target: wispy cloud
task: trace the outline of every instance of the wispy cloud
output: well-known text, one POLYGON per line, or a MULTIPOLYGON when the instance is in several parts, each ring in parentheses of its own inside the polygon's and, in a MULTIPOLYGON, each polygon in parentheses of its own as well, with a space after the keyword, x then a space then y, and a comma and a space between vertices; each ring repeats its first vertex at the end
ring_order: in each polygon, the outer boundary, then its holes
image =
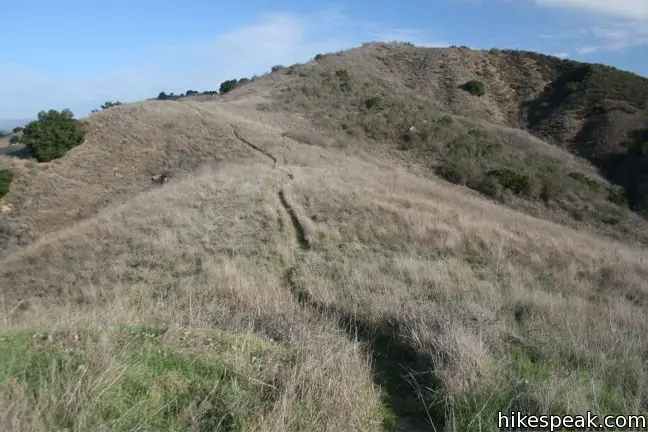
POLYGON ((534 0, 538 5, 543 6, 567 9, 580 14, 583 21, 582 28, 578 30, 558 30, 539 35, 539 38, 549 41, 558 42, 577 53, 585 55, 599 53, 620 51, 628 48, 648 45, 648 0, 618 0, 614 1, 588 0, 534 0))
POLYGON ((333 30, 342 24, 343 16, 338 10, 328 10, 309 15, 301 15, 289 13, 270 13, 263 15, 253 24, 242 26, 228 33, 217 35, 211 39, 184 45, 151 48, 149 56, 136 64, 129 64, 119 69, 108 71, 98 76, 74 77, 52 76, 43 71, 29 69, 17 64, 0 65, 0 99, 9 103, 0 107, 0 117, 15 117, 34 116, 39 109, 69 107, 86 112, 95 104, 108 100, 120 99, 124 101, 138 100, 154 96, 160 91, 182 92, 187 89, 206 90, 217 89, 221 81, 235 77, 240 77, 267 71, 274 63, 289 63, 306 60, 317 52, 337 50, 349 45, 351 41, 333 30))
POLYGON ((534 0, 537 5, 544 6, 555 7, 587 12, 597 13, 615 17, 636 20, 648 20, 648 1, 644 0, 534 0))
POLYGON ((317 53, 336 51, 354 46, 369 40, 408 40, 419 45, 443 46, 448 44, 431 42, 421 30, 390 29, 383 24, 355 21, 348 18, 342 9, 331 8, 311 13, 274 12, 262 14, 253 22, 203 40, 178 45, 151 47, 148 55, 140 61, 96 76, 68 77, 53 76, 44 71, 29 69, 20 65, 0 64, 0 100, 6 103, 0 106, 0 118, 35 116, 38 110, 70 108, 78 115, 83 115, 107 100, 134 101, 156 96, 160 91, 180 93, 189 89, 201 91, 217 89, 222 81, 267 72, 274 64, 290 64, 306 61, 317 53))
MULTIPOLYGON (((364 24, 350 21, 341 9, 333 8, 308 14, 277 12, 262 14, 253 22, 207 39, 176 46, 151 47, 149 54, 139 62, 108 71, 97 76, 73 77, 52 76, 45 71, 30 69, 18 64, 0 64, 0 100, 4 102, 0 107, 0 117, 33 117, 39 109, 60 109, 69 107, 79 115, 84 115, 91 109, 107 100, 135 101, 155 96, 160 91, 182 92, 188 89, 201 91, 217 89, 223 80, 265 73, 275 64, 290 64, 305 61, 317 53, 341 50, 362 42, 362 32, 366 39, 371 39, 364 24)), ((393 34, 412 34, 405 30, 396 30, 393 34)), ((416 34, 424 42, 423 34, 416 34)))

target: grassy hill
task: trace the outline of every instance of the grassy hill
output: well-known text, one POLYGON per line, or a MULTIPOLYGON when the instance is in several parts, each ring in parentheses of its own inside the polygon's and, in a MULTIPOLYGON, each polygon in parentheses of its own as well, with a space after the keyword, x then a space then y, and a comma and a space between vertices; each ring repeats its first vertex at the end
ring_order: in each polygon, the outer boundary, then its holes
MULTIPOLYGON (((273 72, 225 94, 122 105, 89 116, 87 141, 49 165, 0 156, 0 168, 9 167, 17 173, 10 193, 3 199, 12 209, 1 215, 4 242, 0 268, 0 430, 247 430, 282 431, 397 430, 496 431, 497 411, 563 414, 648 413, 646 350, 648 276, 646 220, 612 198, 613 181, 545 120, 532 120, 529 102, 541 97, 569 64, 532 54, 425 49, 402 45, 372 44, 273 72), (486 94, 477 97, 461 87, 472 79, 484 81, 486 94), (150 179, 163 172, 173 180, 160 186, 150 179)), ((563 116, 571 127, 585 120, 553 103, 550 116, 563 116)))

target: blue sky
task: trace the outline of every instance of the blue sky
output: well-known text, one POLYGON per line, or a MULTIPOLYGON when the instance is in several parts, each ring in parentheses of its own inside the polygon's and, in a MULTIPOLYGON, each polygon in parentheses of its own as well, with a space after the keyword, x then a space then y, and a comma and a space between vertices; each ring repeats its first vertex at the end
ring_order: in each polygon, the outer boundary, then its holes
POLYGON ((0 15, 5 17, 0 42, 0 118, 33 118, 39 110, 71 108, 79 118, 108 100, 134 101, 156 96, 161 91, 180 93, 190 89, 199 91, 217 89, 223 80, 265 73, 274 65, 308 61, 314 54, 349 48, 373 40, 401 40, 429 46, 467 45, 476 48, 513 48, 533 50, 590 62, 606 63, 648 76, 648 0, 431 0, 306 2, 294 0, 227 2, 200 0, 114 0, 110 1, 74 0, 0 0, 0 15))

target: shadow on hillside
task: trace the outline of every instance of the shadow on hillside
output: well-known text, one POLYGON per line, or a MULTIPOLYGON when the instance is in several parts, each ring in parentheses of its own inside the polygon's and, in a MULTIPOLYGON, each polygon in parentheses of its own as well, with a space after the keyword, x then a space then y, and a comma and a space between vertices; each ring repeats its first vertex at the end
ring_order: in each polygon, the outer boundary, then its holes
POLYGON ((0 148, 0 156, 16 157, 22 159, 30 159, 26 149, 24 145, 13 145, 9 146, 0 148))
POLYGON ((419 430, 442 432, 445 424, 443 408, 430 406, 430 393, 441 388, 440 382, 435 378, 433 372, 434 366, 432 358, 419 352, 405 340, 401 323, 394 319, 385 318, 380 321, 369 320, 334 307, 315 302, 306 290, 300 289, 294 278, 294 267, 286 270, 285 279, 286 283, 290 288, 295 299, 303 306, 314 310, 321 314, 336 319, 340 328, 344 330, 352 341, 359 341, 373 360, 374 381, 385 393, 384 403, 394 417, 396 430, 420 431, 419 430))
POLYGON ((411 430, 433 430, 439 432, 444 430, 444 414, 441 408, 430 407, 429 394, 431 389, 435 391, 440 389, 440 384, 433 374, 433 363, 431 358, 420 353, 404 340, 400 322, 385 319, 379 322, 368 322, 360 317, 337 311, 331 311, 332 316, 340 316, 340 325, 352 340, 361 342, 372 357, 374 370, 374 380, 386 393, 386 403, 396 417, 397 422, 407 423, 411 430))
POLYGON ((629 150, 625 153, 618 153, 605 155, 604 157, 594 158, 591 160, 600 170, 602 175, 615 184, 622 186, 625 190, 626 197, 630 205, 631 209, 648 218, 648 154, 635 150, 635 146, 648 142, 648 128, 631 131, 628 135, 629 140, 621 145, 629 150))
POLYGON ((523 103, 522 106, 526 124, 529 129, 544 136, 555 138, 557 134, 561 134, 560 124, 547 122, 548 119, 559 118, 562 116, 551 116, 556 112, 564 110, 569 102, 569 96, 576 91, 575 86, 584 80, 588 71, 588 67, 578 67, 561 75, 555 80, 546 86, 544 90, 537 98, 523 103))

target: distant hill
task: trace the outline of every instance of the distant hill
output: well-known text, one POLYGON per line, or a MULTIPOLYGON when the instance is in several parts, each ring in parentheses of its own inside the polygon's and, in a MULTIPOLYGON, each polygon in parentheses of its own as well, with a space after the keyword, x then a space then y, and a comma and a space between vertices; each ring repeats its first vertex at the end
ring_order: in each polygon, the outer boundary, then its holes
POLYGON ((12 129, 16 127, 21 127, 33 120, 31 119, 0 119, 0 131, 9 131, 12 129))

